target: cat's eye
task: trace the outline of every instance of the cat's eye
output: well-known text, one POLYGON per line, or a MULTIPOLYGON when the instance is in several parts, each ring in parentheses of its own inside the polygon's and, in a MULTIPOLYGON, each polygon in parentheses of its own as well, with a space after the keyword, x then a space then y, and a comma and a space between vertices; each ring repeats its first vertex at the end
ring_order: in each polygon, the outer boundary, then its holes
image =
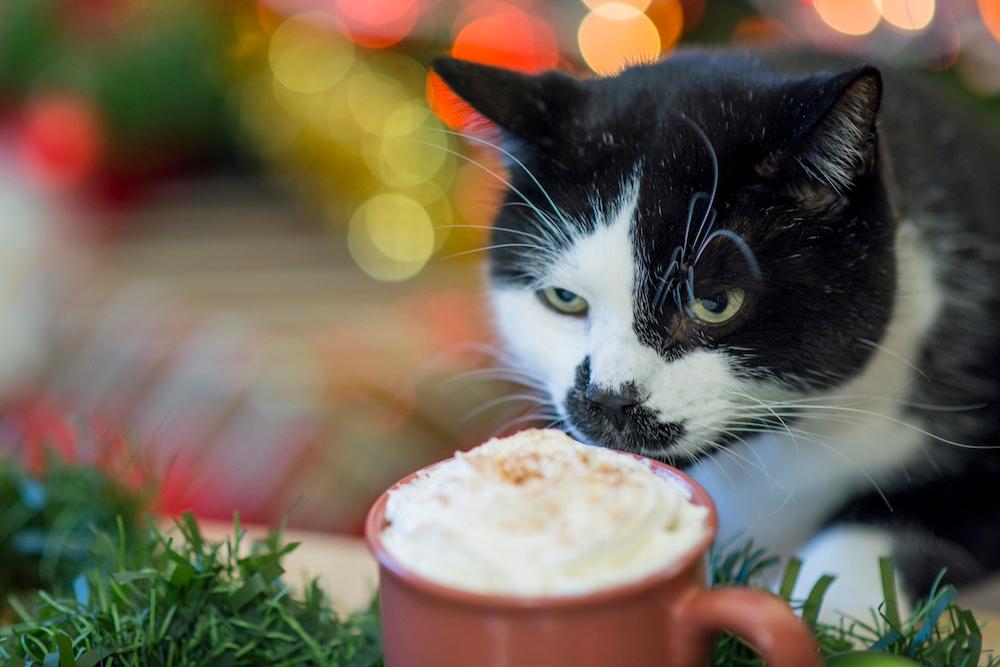
POLYGON ((741 309, 745 301, 746 294, 743 289, 735 288, 704 297, 696 298, 689 306, 693 314, 698 320, 710 324, 721 324, 733 318, 741 309))
POLYGON ((541 300, 548 306, 559 313, 568 315, 581 316, 585 314, 588 308, 587 301, 575 293, 565 289, 557 287, 550 287, 540 290, 538 294, 541 300))

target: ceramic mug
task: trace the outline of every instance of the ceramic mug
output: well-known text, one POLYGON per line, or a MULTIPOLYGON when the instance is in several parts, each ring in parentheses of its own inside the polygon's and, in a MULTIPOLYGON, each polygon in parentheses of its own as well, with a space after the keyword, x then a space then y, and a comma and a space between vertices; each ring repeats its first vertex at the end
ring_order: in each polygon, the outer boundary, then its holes
MULTIPOLYGON (((366 519, 366 540, 379 565, 379 596, 386 667, 705 667, 716 635, 725 630, 743 637, 764 656, 769 667, 821 667, 821 661, 810 630, 782 600, 767 593, 743 588, 706 589, 706 555, 717 533, 718 521, 715 506, 706 491, 678 470, 651 459, 654 471, 688 490, 691 501, 708 509, 706 535, 696 546, 661 570, 641 579, 579 595, 530 598, 465 591, 430 581, 405 568, 387 552, 381 540, 388 490, 375 502, 366 519)), ((393 488, 409 483, 420 471, 401 479, 393 488)))

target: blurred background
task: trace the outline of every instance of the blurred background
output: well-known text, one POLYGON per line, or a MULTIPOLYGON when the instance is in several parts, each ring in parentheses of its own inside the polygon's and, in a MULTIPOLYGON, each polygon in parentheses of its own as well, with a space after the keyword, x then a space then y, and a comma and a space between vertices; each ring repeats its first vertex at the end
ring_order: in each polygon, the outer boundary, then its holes
POLYGON ((685 43, 753 45, 799 42, 869 55, 922 70, 1000 123, 1000 0, 107 0, 2 0, 0 18, 0 449, 39 466, 46 449, 118 467, 138 480, 156 480, 159 509, 171 513, 192 507, 202 516, 272 522, 294 507, 293 526, 356 532, 369 503, 386 485, 418 466, 539 418, 532 401, 502 371, 482 293, 482 247, 500 183, 496 158, 453 133, 467 125, 471 115, 428 70, 428 61, 443 53, 532 72, 557 67, 581 74, 609 74, 626 62, 656 59, 685 43))

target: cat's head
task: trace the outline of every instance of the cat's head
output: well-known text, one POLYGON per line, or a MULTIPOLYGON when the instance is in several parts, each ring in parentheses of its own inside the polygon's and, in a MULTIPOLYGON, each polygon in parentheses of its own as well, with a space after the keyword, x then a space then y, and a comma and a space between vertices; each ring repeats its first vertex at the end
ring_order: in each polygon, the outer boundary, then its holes
POLYGON ((580 80, 555 72, 532 76, 451 59, 439 60, 434 67, 448 85, 500 131, 499 149, 508 164, 509 186, 492 228, 490 262, 492 296, 499 330, 518 363, 542 382, 566 428, 592 443, 668 458, 697 456, 738 438, 742 428, 766 419, 757 401, 806 395, 844 383, 861 371, 887 327, 895 295, 894 220, 882 178, 875 125, 882 85, 878 71, 870 67, 798 78, 780 74, 743 55, 684 52, 654 65, 633 66, 614 77, 580 80))

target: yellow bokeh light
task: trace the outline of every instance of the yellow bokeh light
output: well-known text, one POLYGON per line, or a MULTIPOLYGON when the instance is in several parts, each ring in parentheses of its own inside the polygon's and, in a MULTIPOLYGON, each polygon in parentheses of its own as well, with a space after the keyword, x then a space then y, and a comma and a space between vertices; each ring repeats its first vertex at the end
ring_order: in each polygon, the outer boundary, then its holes
POLYGON ((268 53, 269 63, 275 79, 288 89, 300 93, 319 93, 331 88, 347 73, 354 59, 354 46, 338 34, 331 15, 325 12, 313 11, 294 15, 282 23, 271 37, 268 53))
POLYGON ((634 8, 638 11, 643 12, 650 6, 652 0, 583 0, 584 4, 591 10, 597 9, 603 5, 610 4, 613 2, 617 2, 619 4, 625 4, 634 8))
POLYGON ((873 31, 881 19, 881 14, 875 0, 813 0, 813 6, 820 17, 830 28, 847 35, 858 36, 867 34, 873 31))
POLYGON ((352 114, 357 124, 372 134, 381 135, 387 119, 402 105, 410 99, 406 90, 392 77, 374 71, 366 70, 350 77, 348 84, 348 103, 352 114))
POLYGON ((435 178, 441 185, 440 172, 446 163, 454 163, 448 151, 448 134, 426 127, 421 127, 415 131, 404 135, 366 138, 362 144, 362 156, 371 172, 387 186, 394 189, 414 187, 435 178))
POLYGON ((412 134, 428 121, 430 110, 422 99, 406 101, 391 111, 386 118, 381 129, 381 135, 386 137, 395 138, 412 134))
POLYGON ((876 5, 880 11, 882 17, 888 22, 895 26, 905 30, 917 31, 926 28, 934 18, 936 7, 935 0, 875 0, 876 5))
POLYGON ((372 197, 357 208, 350 221, 347 235, 349 252, 360 268, 373 278, 385 281, 401 281, 416 275, 427 263, 434 251, 435 243, 434 229, 427 211, 415 199, 396 193, 384 193, 372 197))
POLYGON ((630 5, 619 2, 611 2, 601 5, 586 15, 578 30, 578 46, 587 65, 595 72, 601 75, 613 74, 630 64, 653 61, 659 56, 661 45, 659 33, 654 23, 642 12, 630 5))

